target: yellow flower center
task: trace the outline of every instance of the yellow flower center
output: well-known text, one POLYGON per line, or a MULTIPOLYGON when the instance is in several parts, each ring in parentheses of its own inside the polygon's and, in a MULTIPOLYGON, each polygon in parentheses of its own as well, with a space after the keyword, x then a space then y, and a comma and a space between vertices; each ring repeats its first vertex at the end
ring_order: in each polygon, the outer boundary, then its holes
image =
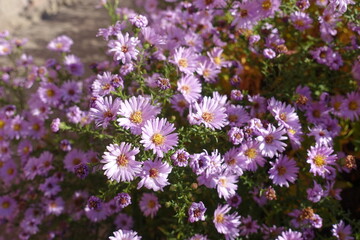
POLYGON ((186 101, 182 100, 178 101, 177 105, 181 108, 185 108, 186 106, 186 101))
POLYGON ((265 137, 265 141, 267 144, 271 144, 273 142, 274 138, 272 135, 269 135, 265 137))
POLYGON ((240 14, 242 18, 244 18, 248 16, 248 11, 245 9, 244 9, 240 11, 240 14))
POLYGON ((129 162, 127 156, 124 154, 122 154, 117 157, 117 162, 118 166, 127 166, 128 162, 129 162))
POLYGON ((250 149, 246 150, 244 154, 246 154, 244 155, 251 159, 254 159, 257 155, 257 150, 254 148, 248 148, 250 149))
POLYGON ((318 118, 320 118, 321 114, 321 112, 319 110, 315 110, 312 112, 313 116, 313 117, 318 118))
POLYGON ((222 214, 218 214, 215 218, 215 222, 219 223, 223 223, 225 219, 224 220, 224 215, 222 214))
POLYGON ((46 95, 49 97, 53 97, 55 94, 54 90, 53 89, 49 89, 46 91, 46 95))
POLYGON ((55 46, 57 49, 61 49, 63 46, 63 44, 59 42, 60 43, 56 43, 55 46))
POLYGON ((286 121, 287 117, 286 118, 286 113, 281 113, 279 117, 281 120, 286 121))
POLYGON ((130 117, 130 120, 132 123, 139 124, 143 122, 142 113, 141 111, 136 111, 132 113, 130 117))
POLYGON ((103 91, 104 90, 109 90, 111 85, 108 83, 105 84, 101 87, 103 91))
POLYGON ((13 175, 15 171, 13 168, 9 168, 7 171, 7 172, 9 175, 13 175))
POLYGON ((81 159, 77 158, 74 158, 72 162, 74 166, 80 164, 81 163, 81 159))
POLYGON ((214 57, 213 60, 215 63, 215 64, 220 65, 221 63, 222 62, 220 57, 214 57))
POLYGON ((181 90, 183 90, 187 95, 189 93, 190 89, 191 88, 187 85, 183 85, 181 88, 181 90))
POLYGON ((212 113, 206 112, 205 111, 202 115, 203 120, 206 122, 212 122, 214 118, 214 114, 212 113))
POLYGON ((128 51, 128 47, 127 46, 123 46, 122 45, 121 50, 123 53, 127 53, 128 51))
POLYGON ((149 176, 153 178, 157 177, 159 173, 159 171, 155 168, 151 168, 149 171, 149 176))
POLYGON ((203 75, 205 78, 210 76, 210 70, 208 69, 204 69, 203 71, 203 75))
POLYGON ((299 19, 294 22, 295 24, 296 25, 301 27, 305 25, 304 21, 300 19, 299 19))
POLYGON ((354 111, 358 109, 358 105, 356 101, 350 101, 348 105, 349 110, 350 110, 354 111))
POLYGON ((337 111, 339 111, 340 110, 341 102, 335 102, 333 105, 334 109, 337 111))
POLYGON ((157 133, 152 136, 152 141, 156 146, 163 145, 165 141, 165 137, 161 134, 159 133, 157 133))
POLYGON ((1 120, 0 121, 0 129, 4 128, 5 124, 6 125, 5 121, 1 120))
POLYGON ((264 2, 263 0, 262 7, 264 10, 269 10, 272 6, 272 4, 270 0, 265 0, 264 2))
POLYGON ((228 118, 230 122, 234 123, 238 121, 238 116, 234 114, 233 115, 229 115, 228 118))
POLYGON ((20 124, 14 124, 13 129, 15 131, 20 131, 22 127, 21 126, 20 124))
POLYGON ((40 128, 39 124, 35 123, 34 125, 33 123, 32 129, 35 131, 39 131, 40 129, 40 128))
POLYGON ((148 204, 147 204, 150 209, 151 207, 151 209, 155 207, 156 205, 155 201, 151 200, 149 200, 148 204))
POLYGON ((225 187, 227 182, 226 179, 219 179, 219 182, 221 186, 225 187))
POLYGON ((105 112, 104 112, 103 116, 106 118, 111 118, 115 115, 109 110, 105 112))
POLYGON ((10 207, 10 203, 8 201, 4 201, 2 204, 2 208, 6 209, 10 207))
POLYGON ((314 164, 318 167, 320 167, 324 165, 325 165, 326 161, 325 160, 325 156, 321 155, 316 155, 313 159, 314 164))
POLYGON ((284 175, 286 172, 286 168, 283 166, 278 166, 277 169, 279 177, 280 176, 284 175))
POLYGON ((178 63, 179 65, 180 66, 184 68, 188 67, 188 61, 186 59, 182 58, 183 59, 180 59, 178 63))

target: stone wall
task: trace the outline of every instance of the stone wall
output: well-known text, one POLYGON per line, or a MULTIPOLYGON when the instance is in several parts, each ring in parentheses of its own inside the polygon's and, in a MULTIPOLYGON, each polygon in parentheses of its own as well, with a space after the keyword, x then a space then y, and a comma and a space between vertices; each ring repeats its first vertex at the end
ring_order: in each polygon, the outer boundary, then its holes
POLYGON ((42 18, 50 17, 57 14, 59 12, 59 8, 64 5, 67 6, 71 6, 82 0, 0 0, 0 31, 4 30, 8 28, 14 29, 14 28, 38 21, 42 18))

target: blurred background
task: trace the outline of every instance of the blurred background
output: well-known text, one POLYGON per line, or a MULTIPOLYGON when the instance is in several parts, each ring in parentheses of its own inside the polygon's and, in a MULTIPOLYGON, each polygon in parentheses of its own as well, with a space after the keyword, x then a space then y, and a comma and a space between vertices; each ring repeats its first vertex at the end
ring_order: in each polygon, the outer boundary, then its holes
MULTIPOLYGON (((85 64, 104 59, 104 50, 106 46, 105 41, 101 38, 96 37, 98 29, 107 27, 111 24, 110 19, 104 8, 101 8, 101 0, 0 0, 0 32, 8 30, 12 36, 19 38, 27 38, 28 42, 25 46, 25 52, 33 56, 36 63, 41 65, 49 57, 53 57, 53 53, 46 49, 48 42, 60 35, 65 34, 74 40, 74 44, 72 47, 72 53, 80 57, 85 64)), ((121 5, 131 4, 131 0, 122 0, 121 5)))

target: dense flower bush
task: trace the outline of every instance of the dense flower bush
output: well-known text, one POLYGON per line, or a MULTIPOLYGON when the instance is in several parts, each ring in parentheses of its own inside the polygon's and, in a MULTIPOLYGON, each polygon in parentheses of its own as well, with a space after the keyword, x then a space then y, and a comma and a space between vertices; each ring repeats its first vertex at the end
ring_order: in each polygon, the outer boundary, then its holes
POLYGON ((360 239, 360 222, 341 206, 341 191, 351 185, 342 177, 356 168, 360 147, 360 116, 359 2, 350 0, 283 1, 277 0, 223 0, 167 1, 148 0, 137 2, 144 10, 141 14, 118 6, 116 1, 102 1, 114 24, 99 30, 97 37, 103 38, 107 46, 108 59, 91 65, 92 75, 85 74, 87 68, 71 50, 73 42, 66 34, 53 39, 46 47, 55 56, 41 65, 34 64, 32 57, 22 50, 27 39, 17 39, 6 31, 0 32, 0 56, 7 61, 0 69, 1 102, 0 121, 0 209, 1 231, 5 239, 15 235, 19 239, 227 239, 360 239))

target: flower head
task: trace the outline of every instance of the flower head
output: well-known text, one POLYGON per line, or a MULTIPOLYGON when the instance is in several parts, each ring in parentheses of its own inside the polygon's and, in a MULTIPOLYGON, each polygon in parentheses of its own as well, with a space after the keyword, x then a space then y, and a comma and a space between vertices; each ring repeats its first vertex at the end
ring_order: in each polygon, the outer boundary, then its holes
POLYGON ((141 198, 139 203, 141 211, 142 211, 145 216, 149 216, 152 218, 155 216, 161 206, 158 201, 158 199, 156 195, 152 193, 144 193, 141 198))
POLYGON ((149 189, 153 189, 155 191, 161 190, 162 191, 164 187, 170 184, 167 178, 169 174, 172 170, 172 168, 168 163, 160 161, 162 160, 160 159, 155 159, 154 161, 148 160, 144 162, 143 168, 139 175, 142 179, 141 180, 138 184, 138 189, 144 186, 149 189))
POLYGON ((108 152, 104 152, 103 159, 100 163, 104 163, 103 170, 105 170, 105 175, 110 179, 114 180, 118 182, 127 181, 132 181, 137 174, 141 171, 141 163, 135 160, 135 156, 140 152, 138 148, 132 148, 132 145, 129 143, 121 142, 120 145, 116 144, 110 144, 107 148, 108 152))
POLYGON ((198 221, 203 221, 205 220, 205 216, 204 216, 206 209, 206 208, 203 203, 203 202, 200 201, 199 203, 193 202, 188 210, 189 220, 192 223, 198 221))
POLYGON ((282 187, 283 186, 289 187, 289 182, 294 183, 297 178, 297 176, 299 169, 296 165, 296 163, 293 159, 289 158, 285 155, 281 155, 275 160, 277 161, 269 163, 272 165, 272 166, 268 173, 270 174, 269 178, 272 179, 273 183, 282 187))
POLYGON ((178 134, 174 133, 175 129, 174 124, 170 123, 164 118, 157 118, 155 119, 151 119, 145 122, 144 126, 142 128, 142 137, 141 135, 142 140, 140 141, 144 146, 146 150, 152 149, 154 154, 156 154, 160 157, 163 157, 165 152, 166 153, 178 144, 178 134))

